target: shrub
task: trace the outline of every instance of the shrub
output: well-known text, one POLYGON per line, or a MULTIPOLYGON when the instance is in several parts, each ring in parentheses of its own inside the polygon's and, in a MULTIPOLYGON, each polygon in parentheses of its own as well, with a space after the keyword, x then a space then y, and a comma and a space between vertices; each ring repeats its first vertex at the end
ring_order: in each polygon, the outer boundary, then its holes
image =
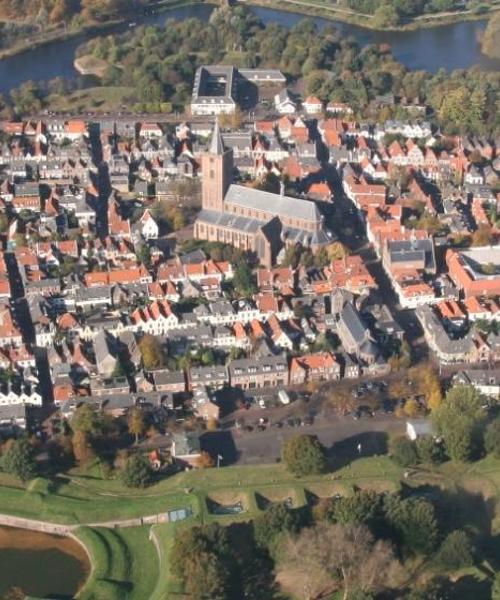
POLYGON ((452 571, 472 566, 473 564, 473 552, 471 544, 466 532, 457 530, 450 533, 443 542, 438 552, 436 559, 437 564, 443 568, 452 571))
POLYGON ((403 467, 409 467, 418 464, 419 459, 415 443, 403 436, 393 438, 390 445, 390 452, 393 459, 396 463, 403 467))
POLYGON ((288 470, 298 476, 320 474, 326 472, 326 465, 325 452, 324 448, 316 436, 303 434, 299 434, 286 440, 283 446, 282 453, 282 458, 288 470))
POLYGON ((147 458, 140 454, 133 454, 127 461, 121 475, 123 483, 128 487, 137 488, 143 488, 150 484, 152 480, 152 470, 149 462, 147 458))

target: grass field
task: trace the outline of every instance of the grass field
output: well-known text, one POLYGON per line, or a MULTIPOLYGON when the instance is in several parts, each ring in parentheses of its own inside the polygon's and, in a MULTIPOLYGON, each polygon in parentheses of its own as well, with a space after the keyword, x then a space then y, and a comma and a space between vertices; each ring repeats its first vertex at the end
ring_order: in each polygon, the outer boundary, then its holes
POLYGON ((282 465, 240 466, 180 473, 143 490, 128 490, 118 479, 103 479, 98 463, 85 472, 75 470, 53 485, 39 478, 23 488, 10 477, 0 474, 0 512, 61 523, 91 523, 157 514, 170 509, 191 507, 193 515, 185 521, 148 526, 113 529, 83 526, 77 530, 77 535, 90 552, 94 569, 79 597, 83 600, 115 599, 134 600, 144 599, 159 600, 182 597, 181 585, 171 577, 169 570, 169 555, 177 529, 217 521, 224 524, 252 519, 269 503, 291 498, 294 508, 335 493, 350 494, 354 488, 397 491, 402 485, 437 487, 452 496, 456 517, 478 535, 484 532, 500 533, 500 519, 496 516, 500 489, 500 461, 490 458, 468 465, 447 463, 439 467, 422 468, 406 474, 386 456, 357 459, 327 475, 297 478, 287 472, 282 465), (233 505, 240 502, 244 512, 222 515, 215 512, 212 507, 233 505))
POLYGON ((84 543, 90 554, 93 567, 91 575, 79 595, 80 600, 98 600, 101 596, 112 599, 141 600, 151 598, 160 574, 157 552, 153 544, 149 540, 149 527, 142 526, 116 530, 101 528, 93 528, 83 527, 78 530, 77 537, 84 543))
POLYGON ((50 106, 50 111, 61 112, 79 112, 84 113, 89 111, 96 112, 109 112, 122 110, 122 107, 128 104, 127 98, 131 93, 131 88, 115 86, 97 86, 75 91, 66 95, 62 94, 56 94, 50 95, 47 99, 47 106, 50 106))

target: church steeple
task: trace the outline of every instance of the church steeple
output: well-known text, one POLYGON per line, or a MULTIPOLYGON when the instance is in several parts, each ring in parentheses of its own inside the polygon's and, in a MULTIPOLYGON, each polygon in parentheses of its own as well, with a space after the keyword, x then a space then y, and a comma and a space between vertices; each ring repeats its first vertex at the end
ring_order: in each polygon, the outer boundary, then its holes
POLYGON ((213 132, 212 137, 210 148, 210 154, 219 156, 223 155, 225 150, 220 130, 218 118, 216 118, 215 124, 213 132))
POLYGON ((224 211, 224 198, 228 189, 232 182, 234 165, 233 160, 233 153, 231 148, 225 148, 222 137, 218 120, 215 123, 211 141, 208 151, 202 155, 201 165, 202 169, 202 205, 204 209, 220 212, 224 211))

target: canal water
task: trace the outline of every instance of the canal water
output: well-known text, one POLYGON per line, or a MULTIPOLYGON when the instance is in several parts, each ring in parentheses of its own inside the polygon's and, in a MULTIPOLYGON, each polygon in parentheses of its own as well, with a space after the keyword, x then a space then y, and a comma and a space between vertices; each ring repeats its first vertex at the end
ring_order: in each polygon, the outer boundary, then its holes
MULTIPOLYGON (((333 22, 345 36, 352 36, 362 45, 370 43, 386 43, 390 45, 396 58, 411 69, 422 69, 434 72, 442 68, 448 71, 470 67, 474 65, 487 69, 500 69, 500 62, 492 60, 483 55, 480 50, 479 38, 486 26, 487 20, 470 21, 411 31, 398 32, 394 31, 386 32, 366 30, 360 27, 339 22, 333 22)), ((5 93, 29 79, 37 81, 47 80, 59 76, 70 78, 77 76, 73 64, 76 49, 80 44, 91 36, 82 35, 65 41, 57 41, 5 59, 0 60, 0 93, 5 93)), ((207 5, 201 5, 177 8, 167 12, 146 16, 136 21, 138 25, 163 25, 168 18, 182 19, 194 17, 207 21, 214 7, 207 5)), ((253 10, 264 23, 277 22, 289 28, 305 17, 299 14, 254 6, 253 10)), ((127 23, 112 28, 108 31, 118 32, 128 30, 127 23)), ((320 18, 314 18, 320 27, 332 21, 320 18)))
POLYGON ((21 529, 0 526, 0 598, 4 598, 8 591, 14 588, 19 588, 24 594, 41 598, 45 597, 67 599, 73 598, 85 581, 90 569, 87 555, 85 551, 77 542, 70 538, 57 536, 21 529))

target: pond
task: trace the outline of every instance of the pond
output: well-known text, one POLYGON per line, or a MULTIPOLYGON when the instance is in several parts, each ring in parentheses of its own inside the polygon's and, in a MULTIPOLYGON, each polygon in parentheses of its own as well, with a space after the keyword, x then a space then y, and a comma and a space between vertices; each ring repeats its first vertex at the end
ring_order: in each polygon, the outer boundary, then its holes
POLYGON ((7 591, 13 588, 20 588, 25 594, 41 597, 73 598, 76 593, 82 586, 90 570, 87 554, 81 545, 71 538, 58 536, 27 530, 0 526, 0 598, 3 598, 7 591))
MULTIPOLYGON (((397 59, 411 69, 424 69, 435 73, 440 67, 449 71, 474 65, 489 69, 500 69, 500 62, 489 59, 480 53, 479 37, 485 28, 487 20, 469 21, 411 31, 399 32, 395 31, 385 32, 367 30, 360 27, 319 18, 314 18, 320 27, 333 22, 344 35, 354 37, 362 45, 369 43, 386 43, 390 44, 397 59)), ((77 76, 73 64, 76 48, 92 35, 83 35, 67 40, 54 42, 0 61, 0 92, 5 93, 29 79, 37 81, 47 80, 60 76, 71 78, 77 76)), ((168 18, 182 19, 194 17, 207 21, 214 7, 207 5, 195 5, 173 9, 169 11, 143 17, 136 20, 137 25, 163 25, 168 18)), ((304 15, 278 10, 256 7, 254 11, 264 23, 277 22, 289 28, 302 19, 304 15)), ((128 24, 122 24, 108 29, 106 33, 125 31, 130 28, 128 24)))

